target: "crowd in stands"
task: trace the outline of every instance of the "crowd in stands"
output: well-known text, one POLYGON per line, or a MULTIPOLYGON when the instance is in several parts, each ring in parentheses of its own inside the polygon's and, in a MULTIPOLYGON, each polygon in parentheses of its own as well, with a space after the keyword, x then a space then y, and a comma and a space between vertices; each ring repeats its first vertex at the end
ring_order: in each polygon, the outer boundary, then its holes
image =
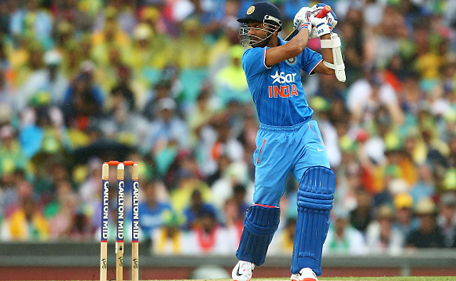
MULTIPOLYGON (((254 181, 253 153, 259 124, 240 61, 244 50, 238 43, 238 19, 254 0, 0 0, 0 241, 96 241, 100 240, 102 163, 109 160, 131 160, 139 163, 141 194, 140 216, 141 240, 151 242, 151 252, 158 254, 234 254, 241 234, 244 213, 251 204, 254 181)), ((456 248, 456 6, 453 1, 387 0, 328 0, 340 20, 335 30, 341 37, 347 80, 344 84, 329 76, 303 74, 303 83, 310 106, 314 109, 336 178, 336 191, 331 226, 323 250, 324 254, 399 254, 409 248, 456 248)), ((281 224, 270 248, 269 254, 291 254, 294 236, 298 182, 290 176, 281 204, 281 224)), ((293 17, 300 7, 314 5, 317 1, 299 0, 270 0, 282 10, 284 17, 283 39, 291 31, 293 17)), ((111 223, 116 219, 116 170, 110 169, 111 189, 111 223)), ((319 38, 309 40, 308 48, 320 51, 319 38)), ((126 231, 130 224, 131 210, 127 207, 126 231)), ((110 239, 114 239, 115 225, 110 223, 110 239)), ((127 199, 130 194, 127 168, 127 199)))

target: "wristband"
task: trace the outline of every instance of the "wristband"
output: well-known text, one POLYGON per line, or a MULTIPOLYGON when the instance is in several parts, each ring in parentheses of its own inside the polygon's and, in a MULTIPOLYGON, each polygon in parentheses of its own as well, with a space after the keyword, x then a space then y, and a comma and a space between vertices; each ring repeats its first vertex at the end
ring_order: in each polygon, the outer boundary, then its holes
POLYGON ((301 25, 298 29, 298 31, 300 31, 304 28, 308 29, 309 31, 310 27, 310 23, 305 23, 301 24, 301 25))

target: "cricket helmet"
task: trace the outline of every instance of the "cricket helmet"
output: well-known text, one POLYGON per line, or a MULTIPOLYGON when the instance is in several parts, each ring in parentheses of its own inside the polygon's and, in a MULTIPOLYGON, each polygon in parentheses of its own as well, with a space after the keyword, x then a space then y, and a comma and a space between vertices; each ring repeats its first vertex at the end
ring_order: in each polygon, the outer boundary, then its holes
POLYGON ((282 30, 282 16, 280 10, 274 5, 268 2, 258 2, 253 4, 248 8, 244 17, 237 20, 239 22, 243 24, 239 30, 239 36, 241 43, 245 46, 251 46, 258 45, 263 42, 267 43, 274 32, 282 30), (261 22, 264 26, 263 30, 268 33, 266 38, 261 38, 254 36, 253 37, 248 35, 248 31, 252 28, 247 26, 248 23, 253 21, 254 22, 261 22))

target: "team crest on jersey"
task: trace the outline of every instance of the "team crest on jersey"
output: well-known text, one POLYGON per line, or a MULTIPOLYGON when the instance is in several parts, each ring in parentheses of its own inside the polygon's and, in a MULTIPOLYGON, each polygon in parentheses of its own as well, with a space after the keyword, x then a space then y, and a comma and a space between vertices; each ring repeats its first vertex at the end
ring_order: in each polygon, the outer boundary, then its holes
POLYGON ((291 58, 286 60, 286 61, 289 65, 293 65, 297 62, 297 58, 295 57, 291 58))
POLYGON ((252 14, 255 10, 255 6, 250 6, 247 11, 246 14, 248 15, 252 14))

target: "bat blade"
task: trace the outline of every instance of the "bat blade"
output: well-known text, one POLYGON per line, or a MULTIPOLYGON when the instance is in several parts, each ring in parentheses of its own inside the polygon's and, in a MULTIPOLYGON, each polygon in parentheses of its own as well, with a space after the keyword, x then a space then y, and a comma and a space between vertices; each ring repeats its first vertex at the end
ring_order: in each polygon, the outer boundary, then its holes
MULTIPOLYGON (((323 18, 324 17, 331 11, 331 7, 329 5, 325 5, 323 8, 315 17, 319 18, 323 18)), ((290 40, 295 36, 297 35, 299 31, 295 29, 293 29, 293 30, 285 39, 285 41, 289 41, 290 40)))

